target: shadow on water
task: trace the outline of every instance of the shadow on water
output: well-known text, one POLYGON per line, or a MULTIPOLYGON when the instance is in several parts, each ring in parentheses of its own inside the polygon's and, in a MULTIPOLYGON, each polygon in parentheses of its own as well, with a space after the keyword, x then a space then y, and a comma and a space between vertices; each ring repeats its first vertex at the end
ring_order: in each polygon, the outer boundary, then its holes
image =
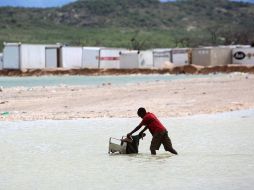
POLYGON ((175 157, 175 156, 169 153, 163 153, 155 155, 151 155, 150 153, 146 153, 132 154, 121 154, 116 153, 112 154, 109 154, 109 157, 112 158, 121 158, 125 159, 129 161, 136 161, 145 162, 162 161, 167 160, 171 158, 175 157))

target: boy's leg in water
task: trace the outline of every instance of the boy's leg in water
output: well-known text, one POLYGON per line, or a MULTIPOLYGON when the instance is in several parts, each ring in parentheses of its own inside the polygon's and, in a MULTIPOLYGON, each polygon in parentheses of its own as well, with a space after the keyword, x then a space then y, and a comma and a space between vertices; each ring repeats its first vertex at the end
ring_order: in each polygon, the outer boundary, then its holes
POLYGON ((156 150, 151 150, 151 154, 153 155, 156 155, 156 150))
POLYGON ((151 142, 150 149, 152 155, 156 155, 156 150, 159 150, 160 146, 162 142, 162 137, 164 137, 160 134, 162 133, 155 133, 157 134, 153 134, 153 137, 151 142))
POLYGON ((168 132, 166 132, 163 137, 162 139, 162 143, 164 147, 165 150, 170 152, 176 155, 178 154, 176 150, 173 148, 172 143, 168 135, 168 132))

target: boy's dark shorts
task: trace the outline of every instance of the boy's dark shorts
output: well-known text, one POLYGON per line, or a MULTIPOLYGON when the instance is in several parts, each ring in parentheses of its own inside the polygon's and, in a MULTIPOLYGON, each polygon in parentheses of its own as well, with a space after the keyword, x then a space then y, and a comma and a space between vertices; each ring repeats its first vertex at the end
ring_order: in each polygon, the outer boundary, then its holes
POLYGON ((153 137, 151 143, 150 150, 159 150, 161 144, 163 144, 165 150, 168 151, 172 150, 172 144, 167 131, 163 131, 165 132, 161 132, 153 134, 153 137))

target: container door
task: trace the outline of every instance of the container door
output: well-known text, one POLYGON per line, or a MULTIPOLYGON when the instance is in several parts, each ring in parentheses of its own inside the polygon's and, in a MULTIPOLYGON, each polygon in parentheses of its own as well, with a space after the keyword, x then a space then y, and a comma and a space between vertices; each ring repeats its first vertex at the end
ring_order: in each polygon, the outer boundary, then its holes
POLYGON ((46 68, 57 68, 57 56, 58 58, 57 53, 57 48, 46 48, 46 68))
POLYGON ((5 46, 4 51, 4 58, 3 62, 4 60, 3 67, 5 69, 19 69, 20 67, 20 46, 18 45, 7 45, 9 46, 5 46))

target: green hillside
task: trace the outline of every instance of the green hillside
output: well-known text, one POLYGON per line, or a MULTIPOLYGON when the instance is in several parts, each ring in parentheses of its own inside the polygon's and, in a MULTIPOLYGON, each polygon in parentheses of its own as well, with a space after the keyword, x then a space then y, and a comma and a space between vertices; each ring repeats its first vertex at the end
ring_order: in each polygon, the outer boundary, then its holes
POLYGON ((254 42, 254 5, 249 3, 233 2, 226 0, 179 0, 175 2, 162 3, 157 0, 80 0, 60 8, 41 9, 4 7, 0 8, 0 52, 4 41, 8 42, 39 43, 55 43, 59 42, 71 45, 125 47, 129 48, 144 49, 158 47, 181 47, 186 46, 193 47, 202 45, 231 44, 248 44, 254 42))

